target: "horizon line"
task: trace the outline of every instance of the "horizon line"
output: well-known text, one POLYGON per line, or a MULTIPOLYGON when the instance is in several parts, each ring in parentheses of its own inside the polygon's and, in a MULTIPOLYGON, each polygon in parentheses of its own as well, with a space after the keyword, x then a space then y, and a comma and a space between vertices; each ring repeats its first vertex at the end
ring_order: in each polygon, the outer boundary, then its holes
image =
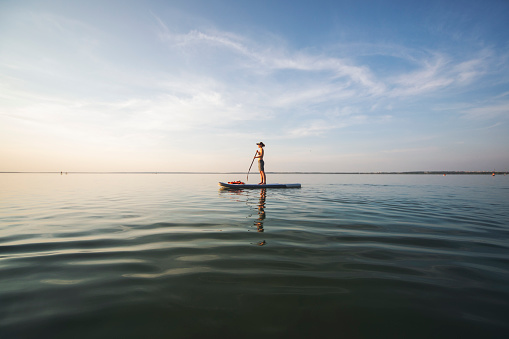
MULTIPOLYGON (((484 170, 473 171, 461 170, 434 170, 430 171, 426 170, 418 170, 416 171, 351 171, 347 172, 319 171, 281 171, 265 172, 268 174, 494 174, 505 174, 509 173, 508 171, 484 170)), ((246 174, 246 172, 219 172, 211 171, 213 172, 183 171, 0 171, 0 174, 79 174, 246 174)))

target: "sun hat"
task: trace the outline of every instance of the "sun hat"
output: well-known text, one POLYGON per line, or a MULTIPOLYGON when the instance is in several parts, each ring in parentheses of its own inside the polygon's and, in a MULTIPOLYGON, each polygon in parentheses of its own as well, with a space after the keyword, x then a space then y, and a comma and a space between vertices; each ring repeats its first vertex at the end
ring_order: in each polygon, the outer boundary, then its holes
POLYGON ((260 142, 256 144, 259 145, 263 147, 265 146, 263 142, 260 142))

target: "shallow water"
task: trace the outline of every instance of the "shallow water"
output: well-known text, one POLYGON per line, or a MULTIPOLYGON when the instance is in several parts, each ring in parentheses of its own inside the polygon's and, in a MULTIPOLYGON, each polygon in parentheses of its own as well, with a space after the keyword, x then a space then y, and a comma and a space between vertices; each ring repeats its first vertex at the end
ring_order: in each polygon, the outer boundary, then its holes
POLYGON ((310 336, 357 338, 390 337, 417 338, 501 338, 509 335, 509 176, 463 175, 269 175, 269 182, 302 183, 302 189, 262 189, 238 191, 220 190, 216 182, 243 179, 242 175, 204 174, 0 174, 0 338, 78 338, 263 337, 293 338, 310 336))

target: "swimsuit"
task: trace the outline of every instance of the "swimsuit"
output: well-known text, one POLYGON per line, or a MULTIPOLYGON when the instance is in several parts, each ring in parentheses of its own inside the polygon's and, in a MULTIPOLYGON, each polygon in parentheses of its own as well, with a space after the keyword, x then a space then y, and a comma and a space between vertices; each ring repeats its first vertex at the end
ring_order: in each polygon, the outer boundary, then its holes
POLYGON ((259 171, 264 171, 264 160, 260 159, 259 158, 258 165, 259 171))

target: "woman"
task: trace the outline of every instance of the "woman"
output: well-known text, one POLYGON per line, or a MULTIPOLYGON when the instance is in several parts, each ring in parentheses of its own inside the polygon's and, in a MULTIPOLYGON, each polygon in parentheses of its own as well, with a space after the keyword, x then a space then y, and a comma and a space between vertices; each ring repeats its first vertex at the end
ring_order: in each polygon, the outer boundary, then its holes
POLYGON ((259 159, 258 162, 259 172, 260 170, 261 182, 258 184, 266 184, 266 175, 264 169, 264 162, 263 158, 264 154, 264 150, 263 147, 265 146, 263 142, 262 142, 257 143, 257 144, 259 148, 255 157, 259 159))

